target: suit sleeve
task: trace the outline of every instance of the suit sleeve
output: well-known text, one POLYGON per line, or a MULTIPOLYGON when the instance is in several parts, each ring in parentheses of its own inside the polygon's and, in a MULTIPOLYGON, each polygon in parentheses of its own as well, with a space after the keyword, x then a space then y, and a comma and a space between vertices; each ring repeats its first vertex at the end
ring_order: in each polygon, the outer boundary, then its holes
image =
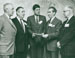
POLYGON ((31 24, 29 16, 27 19, 28 29, 29 33, 32 34, 33 33, 31 29, 31 24))
POLYGON ((44 28, 44 32, 45 34, 46 22, 46 17, 44 17, 44 23, 43 26, 44 24, 43 30, 44 28))
POLYGON ((2 31, 3 27, 3 22, 0 17, 0 33, 2 31))
POLYGON ((75 37, 75 25, 74 27, 75 23, 75 21, 71 26, 69 30, 70 31, 66 33, 60 41, 61 46, 63 46, 67 44, 72 41, 75 37))

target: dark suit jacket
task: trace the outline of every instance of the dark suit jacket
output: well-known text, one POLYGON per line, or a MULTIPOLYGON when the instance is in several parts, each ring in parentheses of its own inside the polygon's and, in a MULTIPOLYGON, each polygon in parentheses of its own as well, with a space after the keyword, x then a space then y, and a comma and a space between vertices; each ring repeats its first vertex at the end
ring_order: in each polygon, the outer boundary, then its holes
POLYGON ((25 33, 23 29, 24 28, 22 28, 20 23, 19 22, 17 18, 16 18, 12 19, 12 20, 15 25, 17 29, 17 32, 15 40, 16 52, 24 52, 24 51, 27 47, 28 40, 27 35, 27 27, 25 25, 26 30, 25 28, 25 33))
POLYGON ((64 22, 61 29, 60 30, 59 38, 61 46, 61 53, 64 55, 75 55, 75 16, 74 16, 69 20, 68 25, 69 23, 69 27, 64 27, 64 26, 66 22, 67 21, 64 22))
POLYGON ((49 19, 47 22, 46 29, 46 34, 49 34, 48 38, 46 38, 47 40, 47 50, 50 51, 56 51, 57 49, 57 45, 56 45, 58 37, 57 39, 57 37, 59 33, 59 30, 62 25, 62 23, 59 19, 55 17, 53 21, 52 22, 51 24, 49 19), (55 25, 53 27, 48 25, 50 24, 55 25))
MULTIPOLYGON (((46 20, 45 16, 39 15, 39 22, 42 21, 42 23, 41 24, 37 24, 35 21, 35 18, 33 14, 31 17, 30 15, 27 19, 27 23, 29 27, 29 31, 31 34, 32 36, 32 33, 44 33, 45 26, 46 22, 46 20)), ((37 43, 41 43, 42 39, 43 39, 42 36, 36 36, 30 40, 31 44, 31 46, 37 44, 37 43)))

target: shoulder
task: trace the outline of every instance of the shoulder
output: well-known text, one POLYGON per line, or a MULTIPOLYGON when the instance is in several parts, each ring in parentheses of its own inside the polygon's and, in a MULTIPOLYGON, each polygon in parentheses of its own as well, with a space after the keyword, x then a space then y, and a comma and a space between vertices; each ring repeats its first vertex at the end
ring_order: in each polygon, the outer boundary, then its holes
POLYGON ((4 18, 5 20, 4 15, 1 15, 0 18, 0 22, 6 21, 4 20, 4 18))
POLYGON ((38 15, 41 17, 46 18, 44 15, 38 15))
POLYGON ((11 20, 14 21, 17 19, 17 18, 16 17, 11 20))
POLYGON ((43 15, 39 15, 39 16, 42 20, 46 21, 46 17, 43 15))
POLYGON ((55 18, 57 22, 62 23, 62 22, 59 18, 55 17, 55 18))
POLYGON ((29 16, 28 15, 27 19, 32 18, 35 16, 33 15, 29 16))
POLYGON ((34 18, 34 15, 29 16, 27 17, 27 21, 29 21, 34 18))
POLYGON ((16 17, 12 19, 12 22, 15 23, 17 22, 17 18, 16 17))

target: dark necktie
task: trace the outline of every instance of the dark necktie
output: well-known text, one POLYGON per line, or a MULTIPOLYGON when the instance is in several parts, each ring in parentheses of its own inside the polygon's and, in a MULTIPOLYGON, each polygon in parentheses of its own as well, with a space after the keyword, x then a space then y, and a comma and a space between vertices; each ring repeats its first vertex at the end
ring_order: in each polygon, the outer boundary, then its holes
POLYGON ((51 23, 51 17, 49 20, 49 23, 51 23))
POLYGON ((22 21, 24 20, 20 19, 20 23, 23 29, 23 22, 22 21))
POLYGON ((67 18, 66 23, 68 23, 68 19, 67 18))

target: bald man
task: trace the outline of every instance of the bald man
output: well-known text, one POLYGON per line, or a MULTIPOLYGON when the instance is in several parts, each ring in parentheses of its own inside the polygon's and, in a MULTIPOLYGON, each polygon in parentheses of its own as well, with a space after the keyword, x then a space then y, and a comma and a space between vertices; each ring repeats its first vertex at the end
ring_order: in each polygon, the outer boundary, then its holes
POLYGON ((57 45, 60 49, 62 58, 75 58, 75 18, 73 10, 74 10, 73 7, 70 6, 66 6, 64 9, 64 16, 65 16, 67 20, 64 22, 60 30, 59 39, 59 43, 58 41, 57 45))
POLYGON ((16 32, 17 30, 15 26, 11 20, 12 19, 10 19, 14 12, 14 9, 12 4, 10 3, 6 3, 6 5, 5 3, 3 7, 4 11, 4 13, 1 17, 0 15, 0 58, 10 58, 10 56, 14 54, 14 48, 15 44, 14 41, 15 43, 15 38, 16 32))

